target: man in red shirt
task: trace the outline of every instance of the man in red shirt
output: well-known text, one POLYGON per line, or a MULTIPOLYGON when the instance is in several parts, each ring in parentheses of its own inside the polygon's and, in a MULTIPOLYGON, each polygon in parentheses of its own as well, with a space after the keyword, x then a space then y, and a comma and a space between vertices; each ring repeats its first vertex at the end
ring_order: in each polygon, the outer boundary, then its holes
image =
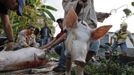
POLYGON ((64 39, 60 41, 62 42, 58 43, 60 42, 57 42, 60 37, 64 36, 65 39, 66 34, 63 30, 63 24, 62 26, 63 19, 61 18, 60 17, 57 21, 58 24, 61 30, 59 34, 57 34, 57 36, 50 42, 46 45, 41 48, 45 49, 44 48, 48 50, 50 50, 53 46, 55 51, 58 55, 60 55, 59 63, 58 66, 53 69, 53 71, 58 72, 60 72, 63 71, 61 72, 65 71, 65 58, 66 60, 65 53, 65 48, 64 39))

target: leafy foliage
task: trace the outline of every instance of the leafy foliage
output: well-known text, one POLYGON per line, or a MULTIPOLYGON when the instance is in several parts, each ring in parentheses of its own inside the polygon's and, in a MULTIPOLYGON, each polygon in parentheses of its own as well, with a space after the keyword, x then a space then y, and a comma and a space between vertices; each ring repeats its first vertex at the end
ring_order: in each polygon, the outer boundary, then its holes
POLYGON ((128 16, 132 13, 130 9, 127 8, 122 11, 127 15, 125 16, 128 16))
POLYGON ((134 2, 132 2, 131 5, 134 6, 134 2))
POLYGON ((54 22, 55 20, 55 18, 51 12, 52 11, 56 11, 58 10, 48 5, 42 5, 37 9, 38 11, 38 15, 42 16, 46 19, 51 18, 54 22))
MULTIPOLYGON (((131 16, 134 14, 130 9, 127 8, 122 11, 125 13, 126 17, 131 16)), ((131 6, 133 6, 134 8, 134 2, 131 2, 131 6)))
POLYGON ((121 65, 121 64, 114 62, 109 63, 105 60, 103 60, 102 62, 101 60, 99 67, 98 65, 94 65, 90 63, 87 65, 86 64, 85 71, 85 72, 90 73, 88 74, 99 75, 134 75, 134 66, 121 65))
MULTIPOLYGON (((17 36, 18 32, 27 27, 28 24, 32 24, 36 27, 40 29, 40 28, 44 26, 44 24, 43 26, 44 22, 47 22, 49 27, 50 27, 53 33, 54 33, 55 30, 52 24, 53 24, 53 21, 55 21, 55 18, 51 12, 52 11, 56 11, 57 9, 51 6, 47 5, 43 5, 41 2, 41 0, 24 0, 26 1, 25 5, 23 9, 23 16, 18 16, 16 13, 16 12, 11 11, 9 12, 10 20, 11 23, 13 28, 15 38, 17 36)), ((5 33, 2 32, 4 32, 2 27, 0 27, 0 31, 1 35, 5 33)))

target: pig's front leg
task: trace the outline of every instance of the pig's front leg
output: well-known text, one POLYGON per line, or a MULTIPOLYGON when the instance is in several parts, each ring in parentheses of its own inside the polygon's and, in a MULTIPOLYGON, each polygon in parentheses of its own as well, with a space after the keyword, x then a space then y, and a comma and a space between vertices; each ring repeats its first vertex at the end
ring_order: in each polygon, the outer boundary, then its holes
POLYGON ((67 54, 66 59, 66 70, 65 75, 71 75, 71 69, 72 65, 71 56, 70 54, 67 54))
POLYGON ((78 65, 76 67, 75 74, 78 75, 84 75, 83 71, 84 69, 85 68, 78 65))

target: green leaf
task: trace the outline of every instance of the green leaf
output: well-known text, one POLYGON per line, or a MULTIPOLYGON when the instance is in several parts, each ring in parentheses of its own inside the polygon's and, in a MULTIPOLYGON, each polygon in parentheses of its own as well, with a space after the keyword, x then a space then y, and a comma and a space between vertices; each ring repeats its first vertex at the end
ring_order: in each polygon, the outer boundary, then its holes
POLYGON ((33 18, 29 15, 24 13, 23 16, 28 17, 30 19, 31 19, 33 18))
POLYGON ((132 2, 131 5, 134 6, 134 2, 132 2))
POLYGON ((44 9, 55 11, 57 11, 57 9, 51 6, 47 5, 42 5, 41 8, 44 9))
POLYGON ((41 5, 41 8, 46 8, 46 5, 41 5))
POLYGON ((43 11, 41 14, 41 16, 43 16, 45 20, 47 17, 45 13, 43 11))
POLYGON ((125 16, 128 16, 132 13, 130 9, 127 8, 122 11, 127 15, 125 16))
POLYGON ((50 18, 54 21, 55 21, 55 17, 53 15, 49 10, 45 10, 45 14, 46 12, 50 18))
POLYGON ((43 12, 46 10, 41 8, 36 10, 39 10, 37 11, 43 12))
POLYGON ((57 11, 57 9, 51 6, 47 5, 46 4, 46 8, 54 11, 57 11))
POLYGON ((38 5, 40 4, 40 0, 37 0, 35 1, 37 6, 38 5))

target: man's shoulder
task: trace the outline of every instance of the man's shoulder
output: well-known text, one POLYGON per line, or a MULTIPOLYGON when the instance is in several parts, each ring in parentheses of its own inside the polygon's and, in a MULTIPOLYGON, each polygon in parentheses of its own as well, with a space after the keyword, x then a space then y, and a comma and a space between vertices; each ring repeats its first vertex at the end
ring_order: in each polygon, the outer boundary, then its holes
POLYGON ((121 30, 117 30, 113 33, 119 33, 120 31, 121 30))
POLYGON ((131 33, 128 29, 127 32, 127 33, 131 33))
POLYGON ((21 30, 19 33, 19 35, 25 35, 26 30, 21 30))
POLYGON ((132 33, 128 30, 127 29, 127 34, 131 34, 132 33))

